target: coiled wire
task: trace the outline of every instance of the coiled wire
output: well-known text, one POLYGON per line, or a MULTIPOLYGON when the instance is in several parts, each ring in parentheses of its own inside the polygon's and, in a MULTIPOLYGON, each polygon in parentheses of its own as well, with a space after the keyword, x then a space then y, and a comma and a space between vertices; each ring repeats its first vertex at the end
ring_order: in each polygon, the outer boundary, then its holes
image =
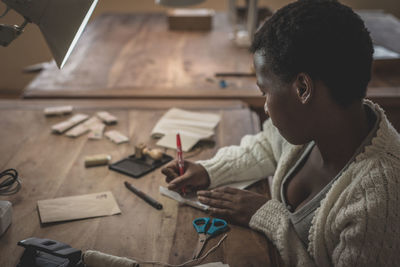
POLYGON ((18 177, 18 172, 14 169, 10 168, 0 173, 0 195, 11 195, 16 193, 20 190, 21 186, 21 183, 18 177))

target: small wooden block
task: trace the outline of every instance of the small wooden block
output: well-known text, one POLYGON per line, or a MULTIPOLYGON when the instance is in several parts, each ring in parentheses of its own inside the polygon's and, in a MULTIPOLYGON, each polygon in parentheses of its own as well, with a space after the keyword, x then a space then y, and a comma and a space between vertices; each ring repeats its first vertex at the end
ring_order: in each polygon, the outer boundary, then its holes
POLYGON ((168 20, 169 30, 192 31, 210 31, 212 28, 212 19, 216 11, 209 9, 174 9, 167 12, 168 20))

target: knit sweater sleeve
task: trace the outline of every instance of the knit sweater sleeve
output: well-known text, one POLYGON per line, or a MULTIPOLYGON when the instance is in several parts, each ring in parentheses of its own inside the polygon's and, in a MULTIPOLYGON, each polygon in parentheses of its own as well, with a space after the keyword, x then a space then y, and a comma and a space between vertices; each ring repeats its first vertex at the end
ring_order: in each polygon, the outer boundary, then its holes
POLYGON ((308 267, 317 266, 297 235, 290 221, 288 212, 283 203, 275 199, 273 199, 266 202, 252 217, 249 224, 251 228, 264 233, 274 244, 278 250, 286 266, 306 266, 308 267))
POLYGON ((328 222, 331 221, 331 229, 340 234, 338 240, 332 239, 328 239, 326 242, 327 247, 332 249, 332 266, 399 266, 400 262, 399 248, 400 246, 398 226, 400 222, 399 216, 398 201, 400 194, 400 189, 397 174, 390 172, 396 168, 387 168, 385 175, 379 175, 372 173, 362 179, 363 180, 346 195, 338 199, 338 204, 345 203, 335 215, 331 214, 328 217, 328 222))
POLYGON ((398 252, 400 245, 398 225, 400 224, 398 202, 400 195, 400 185, 397 178, 400 168, 384 164, 385 173, 377 173, 373 167, 367 175, 358 177, 359 182, 353 181, 352 185, 343 191, 338 186, 335 190, 341 190, 339 198, 323 200, 333 204, 332 209, 317 210, 310 231, 315 234, 311 238, 312 247, 307 250, 298 237, 290 221, 288 211, 282 203, 275 199, 269 201, 260 208, 252 217, 249 224, 251 228, 263 232, 275 245, 287 266, 332 266, 343 267, 352 266, 356 267, 367 266, 399 266, 400 256, 398 252))
POLYGON ((230 146, 219 149, 216 155, 211 159, 197 162, 203 166, 208 172, 210 179, 210 188, 214 188, 221 185, 242 181, 259 179, 273 174, 276 168, 277 160, 279 157, 282 149, 280 143, 282 138, 279 134, 276 128, 272 125, 271 120, 267 120, 264 124, 263 131, 255 135, 245 135, 242 139, 239 146, 230 146))

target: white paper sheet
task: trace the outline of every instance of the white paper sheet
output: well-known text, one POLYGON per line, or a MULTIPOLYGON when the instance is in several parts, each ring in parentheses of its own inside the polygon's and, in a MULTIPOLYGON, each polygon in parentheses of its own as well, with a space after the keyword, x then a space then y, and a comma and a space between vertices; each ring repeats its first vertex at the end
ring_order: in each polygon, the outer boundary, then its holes
POLYGON ((400 54, 386 48, 382 46, 374 45, 374 52, 373 56, 374 60, 393 59, 398 59, 400 58, 400 54))
MULTIPOLYGON (((174 191, 167 189, 166 187, 160 186, 159 188, 159 192, 163 195, 175 200, 182 204, 185 204, 204 211, 207 211, 209 207, 208 205, 203 204, 198 200, 196 195, 190 195, 186 197, 181 196, 180 194, 174 191)), ((239 182, 223 185, 225 187, 230 187, 240 189, 244 189, 253 184, 265 178, 261 179, 255 180, 251 180, 239 182)))
POLYGON ((181 137, 183 151, 189 151, 198 141, 212 137, 214 134, 214 129, 220 121, 220 115, 216 114, 197 112, 193 112, 175 108, 172 108, 166 112, 154 127, 151 134, 153 138, 162 138, 158 141, 157 145, 169 148, 176 149, 176 134, 179 133, 181 137))
MULTIPOLYGON (((186 134, 179 132, 180 135, 182 147, 182 151, 187 152, 198 142, 203 138, 187 135, 186 134)), ((168 148, 174 149, 178 148, 176 146, 176 133, 167 133, 166 135, 159 140, 156 144, 156 145, 168 148)))

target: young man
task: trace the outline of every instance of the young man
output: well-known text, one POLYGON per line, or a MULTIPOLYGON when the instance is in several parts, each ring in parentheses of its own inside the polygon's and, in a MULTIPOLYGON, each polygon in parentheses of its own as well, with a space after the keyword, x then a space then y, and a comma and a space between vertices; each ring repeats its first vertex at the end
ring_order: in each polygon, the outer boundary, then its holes
POLYGON ((288 5, 276 12, 257 32, 252 46, 258 86, 266 98, 266 111, 271 118, 265 122, 263 131, 255 136, 244 136, 240 145, 223 148, 210 160, 185 163, 186 173, 179 177, 175 161, 162 170, 171 189, 178 191, 184 186, 190 190, 211 189, 233 181, 247 180, 274 175, 271 191, 272 199, 268 200, 262 195, 247 191, 228 188, 219 188, 209 191, 198 191, 199 200, 211 207, 210 211, 213 216, 227 218, 230 222, 248 226, 263 233, 274 242, 286 264, 290 266, 400 266, 400 232, 398 226, 400 222, 400 137, 378 105, 364 99, 370 78, 373 49, 371 39, 361 19, 349 8, 335 1, 301 0, 288 5))

